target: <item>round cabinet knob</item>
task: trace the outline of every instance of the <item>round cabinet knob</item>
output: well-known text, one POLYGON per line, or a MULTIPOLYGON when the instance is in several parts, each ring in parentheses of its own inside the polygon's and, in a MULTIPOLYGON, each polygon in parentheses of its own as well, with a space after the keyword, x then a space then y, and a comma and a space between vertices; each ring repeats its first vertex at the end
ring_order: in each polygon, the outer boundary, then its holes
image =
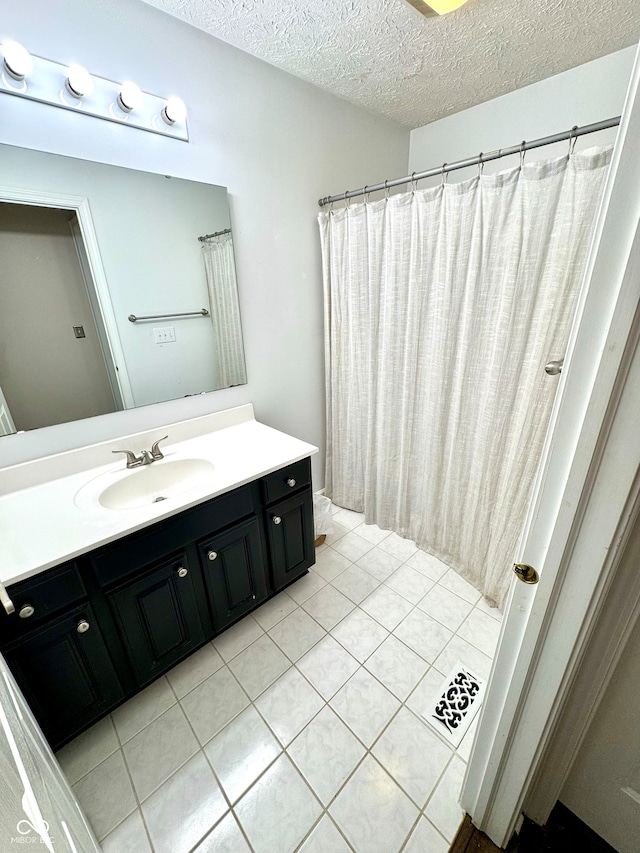
POLYGON ((207 556, 210 561, 213 561, 217 559, 217 552, 216 552, 212 550, 208 551, 207 556))
POLYGON ((187 576, 188 572, 187 568, 180 566, 177 571, 178 577, 183 578, 187 576))
POLYGON ((272 520, 274 524, 278 525, 281 524, 282 519, 278 516, 273 516, 272 520))
POLYGON ((78 622, 77 627, 77 632, 81 634, 86 633, 90 627, 90 623, 83 619, 78 622))
POLYGON ((19 613, 19 617, 23 619, 29 618, 34 614, 35 610, 33 606, 29 604, 25 604, 20 608, 19 613))
POLYGON ((296 483, 296 480, 293 478, 289 478, 287 481, 287 485, 292 488, 295 487, 296 483))

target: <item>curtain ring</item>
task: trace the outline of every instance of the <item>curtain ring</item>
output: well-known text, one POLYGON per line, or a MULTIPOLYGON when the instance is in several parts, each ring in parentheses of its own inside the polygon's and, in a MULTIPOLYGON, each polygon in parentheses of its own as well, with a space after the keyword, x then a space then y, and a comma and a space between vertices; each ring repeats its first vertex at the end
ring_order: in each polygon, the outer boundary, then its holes
POLYGON ((484 166, 483 156, 483 152, 480 152, 479 156, 478 165, 478 177, 479 177, 483 174, 484 166))
POLYGON ((578 125, 574 125, 570 131, 569 142, 569 149, 568 156, 570 157, 574 152, 575 147, 577 139, 575 133, 578 129, 578 125))
POLYGON ((446 171, 447 162, 444 162, 442 166, 441 175, 441 186, 444 187, 444 185, 448 183, 448 171, 446 171))
POLYGON ((384 184, 385 199, 388 200, 389 198, 389 194, 388 179, 385 179, 384 184))
POLYGON ((348 192, 350 191, 346 190, 344 194, 345 208, 348 209, 350 208, 351 199, 349 198, 348 197, 348 192))
POLYGON ((414 195, 417 190, 417 183, 418 183, 415 177, 416 172, 414 171, 411 176, 411 191, 414 195))
POLYGON ((332 199, 329 204, 329 213, 333 213, 334 211, 334 203, 333 199, 332 199))
POLYGON ((363 188, 364 203, 367 204, 369 203, 369 198, 370 194, 368 191, 367 185, 366 184, 363 188))
POLYGON ((521 143, 520 150, 520 165, 519 167, 521 171, 524 165, 525 151, 525 149, 526 142, 524 139, 521 143))

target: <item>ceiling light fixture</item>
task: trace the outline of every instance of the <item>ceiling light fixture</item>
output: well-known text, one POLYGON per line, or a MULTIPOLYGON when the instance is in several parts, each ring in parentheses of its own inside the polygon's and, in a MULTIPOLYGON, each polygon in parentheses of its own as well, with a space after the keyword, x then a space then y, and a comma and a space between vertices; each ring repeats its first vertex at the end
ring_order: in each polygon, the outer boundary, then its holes
POLYGON ((4 69, 10 77, 17 81, 23 81, 31 72, 33 68, 33 61, 29 53, 20 43, 8 40, 3 42, 1 46, 2 48, 4 69))
POLYGON ((138 85, 132 82, 125 82, 121 88, 117 99, 118 105, 126 114, 141 108, 144 98, 143 94, 138 85))
POLYGON ((65 83, 66 90, 75 98, 79 99, 87 96, 92 93, 94 86, 92 78, 88 71, 83 66, 77 65, 73 65, 68 68, 68 74, 65 83))
POLYGON ((167 101, 161 112, 162 119, 169 125, 173 125, 177 123, 182 124, 186 118, 187 110, 184 101, 178 97, 172 96, 167 101))
POLYGON ((455 10, 462 6, 468 0, 407 0, 411 5, 423 14, 429 15, 433 12, 439 15, 443 15, 455 10))

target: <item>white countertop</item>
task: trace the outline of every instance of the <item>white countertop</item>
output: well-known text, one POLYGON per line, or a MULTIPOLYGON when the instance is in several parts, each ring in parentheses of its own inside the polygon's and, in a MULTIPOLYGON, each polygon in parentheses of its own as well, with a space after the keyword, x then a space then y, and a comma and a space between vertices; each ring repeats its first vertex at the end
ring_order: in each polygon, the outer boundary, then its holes
POLYGON ((252 405, 246 405, 202 418, 187 422, 101 444, 0 471, 4 486, 0 495, 0 582, 7 586, 198 504, 316 453, 319 448, 257 422, 254 418, 252 405), (126 448, 138 452, 166 433, 170 437, 160 445, 167 461, 177 458, 205 459, 214 465, 212 476, 181 495, 134 509, 106 509, 97 502, 80 501, 82 508, 76 504, 76 494, 92 490, 87 484, 95 480, 97 490, 125 472, 125 457, 111 457, 111 449, 126 448), (91 463, 92 467, 81 467, 82 461, 91 463), (22 482, 30 484, 23 488, 14 488, 22 482), (95 465, 102 458, 106 464, 95 465), (204 429, 202 434, 192 434, 204 429))

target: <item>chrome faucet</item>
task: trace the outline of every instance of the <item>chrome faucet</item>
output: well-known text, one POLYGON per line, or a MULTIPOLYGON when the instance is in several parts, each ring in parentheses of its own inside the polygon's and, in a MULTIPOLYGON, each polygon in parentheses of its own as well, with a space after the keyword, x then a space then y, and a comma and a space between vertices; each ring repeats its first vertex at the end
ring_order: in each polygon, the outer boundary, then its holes
POLYGON ((136 468, 145 465, 151 464, 155 461, 162 459, 164 455, 159 447, 160 442, 168 438, 167 435, 152 444, 151 450, 143 450, 139 456, 136 456, 135 453, 129 450, 116 450, 111 452, 115 454, 122 453, 127 455, 126 469, 136 468))

